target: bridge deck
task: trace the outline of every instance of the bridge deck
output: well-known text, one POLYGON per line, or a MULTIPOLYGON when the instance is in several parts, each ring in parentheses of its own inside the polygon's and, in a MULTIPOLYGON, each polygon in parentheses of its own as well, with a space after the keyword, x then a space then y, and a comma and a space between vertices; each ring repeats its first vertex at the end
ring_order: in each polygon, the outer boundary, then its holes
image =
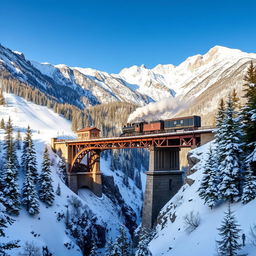
POLYGON ((148 134, 132 136, 118 137, 105 137, 83 140, 85 139, 67 139, 69 140, 61 139, 57 140, 53 143, 59 144, 58 143, 74 144, 83 143, 92 143, 96 142, 98 143, 103 142, 101 143, 108 142, 114 142, 112 141, 118 142, 125 141, 138 140, 142 139, 142 140, 146 139, 157 138, 170 137, 174 138, 176 136, 181 137, 179 136, 194 135, 199 135, 205 133, 213 133, 216 128, 214 127, 201 127, 200 130, 181 131, 171 132, 164 132, 156 134, 152 133, 153 134, 148 134))

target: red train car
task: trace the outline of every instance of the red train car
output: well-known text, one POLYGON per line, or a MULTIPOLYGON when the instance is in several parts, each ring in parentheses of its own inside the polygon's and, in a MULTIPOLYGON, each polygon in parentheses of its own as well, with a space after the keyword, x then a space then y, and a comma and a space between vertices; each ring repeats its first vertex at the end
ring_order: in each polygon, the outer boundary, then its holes
POLYGON ((159 131, 163 130, 163 126, 164 122, 161 120, 157 120, 159 121, 148 122, 150 123, 144 123, 143 128, 143 132, 146 132, 159 131))

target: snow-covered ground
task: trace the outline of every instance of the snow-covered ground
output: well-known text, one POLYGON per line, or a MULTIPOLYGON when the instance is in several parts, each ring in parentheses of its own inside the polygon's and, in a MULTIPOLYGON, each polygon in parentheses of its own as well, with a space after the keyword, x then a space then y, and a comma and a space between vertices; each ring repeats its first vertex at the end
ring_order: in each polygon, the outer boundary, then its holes
MULTIPOLYGON (((52 176, 54 183, 54 191, 60 183, 61 191, 61 196, 56 196, 53 207, 47 207, 42 203, 40 203, 40 214, 34 217, 29 216, 23 208, 19 216, 15 218, 15 223, 6 230, 6 241, 16 239, 21 240, 20 244, 21 246, 27 241, 34 241, 37 246, 43 246, 47 245, 51 252, 58 256, 77 256, 82 254, 79 249, 65 232, 65 226, 62 222, 58 222, 56 217, 58 212, 66 212, 67 199, 72 195, 76 196, 70 189, 63 184, 56 171, 59 159, 57 155, 50 150, 52 176), (68 250, 63 243, 70 243, 74 246, 68 250)), ((37 155, 38 169, 40 171, 43 153, 45 146, 50 144, 51 138, 58 136, 75 136, 71 130, 71 123, 57 114, 43 106, 39 106, 11 94, 4 94, 6 102, 6 106, 0 106, 0 120, 3 118, 6 122, 10 116, 14 126, 14 137, 19 128, 22 137, 24 137, 28 124, 33 132, 33 138, 37 155)), ((115 239, 117 234, 117 230, 124 222, 124 218, 120 212, 120 206, 116 205, 105 195, 100 198, 96 197, 93 193, 85 189, 78 192, 85 206, 95 214, 102 225, 106 225, 108 231, 107 238, 111 237, 115 239)), ((106 175, 113 176, 115 181, 126 204, 132 208, 138 216, 137 222, 140 223, 140 213, 142 201, 141 196, 141 192, 129 178, 129 183, 132 189, 127 189, 122 183, 122 172, 118 171, 114 173, 108 169, 111 162, 101 159, 101 170, 106 175)), ((23 248, 17 249, 11 251, 13 256, 17 255, 23 248)), ((4 130, 0 128, 0 143, 4 138, 4 130)), ((23 179, 21 173, 19 182, 21 188, 23 179)), ((22 151, 18 151, 19 159, 22 151)))
MULTIPOLYGON (((157 234, 151 242, 149 247, 154 256, 187 256, 191 255, 202 256, 212 256, 217 255, 215 241, 220 239, 217 228, 219 228, 224 217, 224 212, 227 211, 228 207, 227 203, 222 204, 211 210, 208 206, 204 205, 203 201, 198 195, 197 189, 198 191, 202 177, 203 167, 205 160, 207 151, 210 143, 194 150, 193 151, 193 155, 201 161, 194 167, 197 171, 189 177, 195 181, 190 187, 187 183, 180 190, 165 206, 161 212, 161 223, 156 226, 157 234), (184 222, 184 216, 192 211, 196 214, 199 214, 200 220, 200 225, 193 232, 189 233, 186 230, 186 226, 184 222)), ((255 214, 256 204, 256 200, 254 200, 244 206, 241 202, 232 204, 231 208, 235 213, 236 218, 242 230, 241 235, 244 233, 246 236, 246 246, 242 249, 241 254, 245 254, 248 253, 248 256, 256 256, 256 247, 253 247, 250 243, 250 226, 256 224, 255 214)))

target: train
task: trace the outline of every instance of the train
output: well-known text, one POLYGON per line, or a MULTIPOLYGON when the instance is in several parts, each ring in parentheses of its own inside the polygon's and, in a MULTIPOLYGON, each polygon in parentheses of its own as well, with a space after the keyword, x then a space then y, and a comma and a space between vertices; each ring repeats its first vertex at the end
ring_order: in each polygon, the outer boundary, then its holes
POLYGON ((164 120, 159 120, 148 122, 138 122, 125 125, 122 129, 122 133, 121 136, 131 136, 149 134, 155 133, 170 132, 174 132, 180 130, 195 130, 201 127, 201 117, 195 115, 193 116, 181 117, 164 120))

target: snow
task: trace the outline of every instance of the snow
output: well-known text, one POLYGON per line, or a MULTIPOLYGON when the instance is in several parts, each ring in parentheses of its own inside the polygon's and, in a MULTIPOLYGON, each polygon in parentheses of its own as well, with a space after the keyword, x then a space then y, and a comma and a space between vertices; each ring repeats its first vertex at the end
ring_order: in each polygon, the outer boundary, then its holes
MULTIPOLYGON (((172 255, 179 256, 195 255, 199 256, 210 255, 217 255, 216 250, 216 245, 215 241, 219 239, 217 228, 219 228, 225 212, 228 206, 226 203, 220 205, 212 209, 203 204, 203 200, 198 195, 198 190, 202 177, 203 167, 207 156, 206 152, 207 152, 211 143, 209 143, 192 151, 194 156, 201 160, 194 167, 197 171, 188 177, 196 181, 190 186, 186 183, 173 198, 165 205, 160 214, 162 215, 161 220, 162 223, 158 224, 156 228, 157 233, 153 240, 149 243, 149 248, 152 252, 154 256, 168 256, 172 255), (185 215, 190 213, 192 211, 200 216, 200 226, 192 232, 188 233, 183 219, 185 215), (175 220, 172 222, 174 215, 176 216, 175 220)), ((231 209, 235 212, 235 216, 241 226, 242 231, 246 236, 246 246, 242 249, 241 253, 248 253, 248 256, 255 256, 256 248, 250 245, 250 228, 255 222, 255 218, 256 200, 254 200, 244 206, 241 202, 232 204, 231 209)))
MULTIPOLYGON (((17 96, 11 94, 3 93, 7 103, 6 106, 0 106, 0 119, 7 121, 10 115, 13 122, 14 128, 14 137, 18 129, 21 131, 21 136, 24 137, 28 125, 30 125, 37 155, 38 169, 40 171, 44 149, 47 144, 50 154, 50 158, 54 191, 56 191, 58 184, 60 184, 61 190, 61 196, 56 196, 54 203, 52 207, 48 207, 40 201, 40 212, 38 216, 30 217, 23 207, 19 216, 14 218, 15 222, 6 231, 6 238, 2 239, 5 241, 18 239, 21 240, 20 245, 24 245, 26 241, 34 241, 37 246, 48 246, 49 250, 55 255, 68 256, 70 255, 75 256, 82 255, 79 249, 74 243, 70 237, 65 233, 65 226, 63 222, 58 222, 56 216, 58 212, 66 212, 66 207, 68 200, 72 195, 76 196, 71 190, 62 183, 57 173, 59 158, 54 152, 52 152, 49 146, 51 138, 55 137, 62 138, 74 138, 74 134, 71 130, 71 123, 46 107, 33 104, 17 96), (71 243, 72 247, 69 251, 63 243, 71 243)), ((111 238, 115 240, 118 228, 125 223, 124 216, 120 214, 122 205, 115 205, 105 194, 100 198, 96 197, 92 192, 86 189, 80 189, 79 194, 84 206, 91 210, 98 219, 100 224, 107 227, 107 239, 111 238)), ((124 174, 120 171, 113 172, 109 170, 110 163, 110 159, 106 160, 101 158, 101 169, 104 175, 113 176, 115 181, 126 204, 134 210, 137 216, 137 223, 140 224, 140 216, 142 203, 141 192, 134 184, 132 180, 128 179, 130 188, 125 187, 122 182, 124 174)), ((19 187, 21 188, 24 178, 24 174, 19 174, 19 187)), ((22 248, 12 250, 12 256, 16 256, 22 249, 22 248)), ((4 131, 0 128, 0 143, 4 136, 4 131)), ((22 152, 18 151, 19 160, 22 152)), ((143 184, 145 184, 145 177, 143 177, 143 184)), ((0 158, 2 153, 0 151, 0 158)))

